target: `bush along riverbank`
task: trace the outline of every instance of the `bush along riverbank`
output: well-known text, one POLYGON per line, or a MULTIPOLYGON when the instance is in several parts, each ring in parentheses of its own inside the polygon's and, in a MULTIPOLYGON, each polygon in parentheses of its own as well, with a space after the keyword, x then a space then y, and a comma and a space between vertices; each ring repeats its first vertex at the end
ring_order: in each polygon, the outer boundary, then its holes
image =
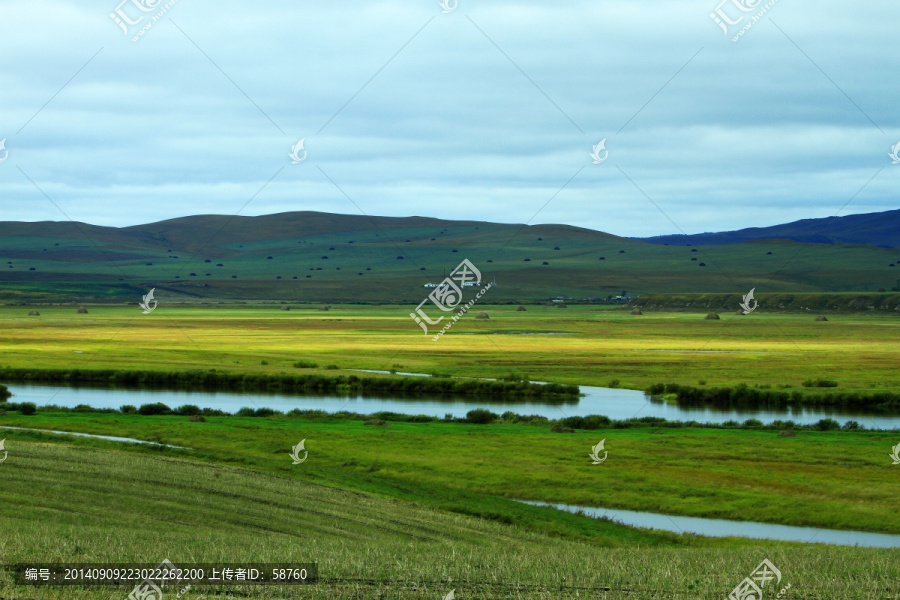
POLYGON ((150 386, 160 389, 197 389, 211 391, 265 392, 291 394, 326 393, 342 393, 370 395, 400 394, 405 396, 428 395, 443 395, 513 399, 569 400, 579 398, 579 386, 550 383, 540 384, 523 381, 491 381, 428 377, 362 377, 354 375, 327 376, 314 374, 289 375, 233 374, 207 371, 163 372, 151 371, 81 370, 41 370, 5 368, 0 370, 0 379, 6 382, 97 385, 129 387, 150 386))
POLYGON ((573 433, 579 430, 595 431, 600 430, 680 428, 729 429, 776 431, 780 437, 790 437, 801 431, 871 431, 856 421, 850 420, 842 424, 834 419, 826 418, 810 424, 798 424, 791 420, 776 420, 766 424, 757 419, 748 419, 742 422, 732 420, 720 424, 691 421, 671 421, 658 417, 645 417, 617 420, 601 415, 567 417, 555 420, 540 415, 523 415, 510 411, 499 414, 483 408, 470 410, 464 417, 415 415, 385 411, 365 414, 348 411, 329 412, 317 409, 294 409, 284 412, 268 408, 256 408, 244 407, 233 413, 212 408, 203 408, 188 404, 174 408, 162 403, 152 403, 139 406, 124 405, 119 408, 96 408, 86 405, 79 405, 73 408, 49 405, 38 408, 32 403, 0 402, 0 416, 15 413, 24 416, 36 415, 61 419, 60 424, 65 423, 67 413, 119 414, 139 417, 146 416, 184 417, 193 422, 206 422, 206 417, 249 417, 283 419, 297 419, 307 421, 363 421, 365 425, 389 427, 391 423, 449 423, 472 424, 482 426, 523 425, 549 429, 550 433, 573 433))
MULTIPOLYGON (((856 409, 866 409, 881 412, 892 412, 900 409, 900 394, 885 392, 865 394, 842 392, 813 393, 796 390, 789 391, 752 388, 745 384, 740 384, 734 387, 710 388, 700 388, 671 383, 658 383, 647 388, 646 392, 652 396, 671 396, 682 406, 709 406, 727 409, 761 409, 782 408, 789 405, 800 406, 831 406, 856 409)), ((803 382, 805 388, 837 388, 837 382, 819 379, 803 382)))

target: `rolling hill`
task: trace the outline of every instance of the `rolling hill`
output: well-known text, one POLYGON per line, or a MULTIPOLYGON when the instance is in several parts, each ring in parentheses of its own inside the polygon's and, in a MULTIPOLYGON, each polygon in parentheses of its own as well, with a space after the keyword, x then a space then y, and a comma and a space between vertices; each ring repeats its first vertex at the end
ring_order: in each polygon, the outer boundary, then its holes
POLYGON ((900 286, 900 251, 867 245, 799 243, 785 240, 764 240, 695 247, 668 246, 567 225, 526 225, 444 220, 421 217, 396 218, 307 212, 294 212, 254 217, 211 215, 191 216, 131 227, 104 227, 72 222, 0 222, 0 302, 69 302, 134 301, 153 287, 158 295, 190 301, 247 299, 292 302, 418 303, 427 296, 426 283, 438 283, 466 257, 498 285, 490 291, 490 302, 535 302, 558 296, 604 299, 622 294, 724 292, 744 292, 754 286, 761 292, 875 291, 900 286))
POLYGON ((733 231, 687 235, 667 235, 644 238, 637 238, 649 243, 675 245, 722 245, 769 239, 779 239, 806 243, 827 244, 860 244, 886 248, 895 248, 900 246, 900 209, 891 211, 845 216, 801 220, 785 224, 761 228, 749 228, 733 231))

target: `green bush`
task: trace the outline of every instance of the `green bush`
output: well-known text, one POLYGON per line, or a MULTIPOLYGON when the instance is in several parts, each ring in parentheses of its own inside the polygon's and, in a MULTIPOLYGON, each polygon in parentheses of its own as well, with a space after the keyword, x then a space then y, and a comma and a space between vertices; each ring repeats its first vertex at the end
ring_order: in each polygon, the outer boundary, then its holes
POLYGON ((137 413, 137 409, 135 406, 131 405, 122 405, 119 410, 124 414, 133 414, 137 413))
POLYGON ((157 402, 159 403, 145 404, 140 406, 138 413, 145 416, 152 415, 160 415, 171 414, 171 409, 167 405, 157 402))
POLYGON ((31 402, 23 402, 18 405, 18 409, 22 415, 33 415, 37 412, 37 408, 35 404, 31 402))
POLYGON ((317 368, 318 364, 314 362, 301 360, 293 363, 293 368, 317 368))
POLYGON ((488 424, 499 418, 499 415, 486 409, 473 409, 468 412, 466 416, 466 421, 470 423, 481 424, 488 424))

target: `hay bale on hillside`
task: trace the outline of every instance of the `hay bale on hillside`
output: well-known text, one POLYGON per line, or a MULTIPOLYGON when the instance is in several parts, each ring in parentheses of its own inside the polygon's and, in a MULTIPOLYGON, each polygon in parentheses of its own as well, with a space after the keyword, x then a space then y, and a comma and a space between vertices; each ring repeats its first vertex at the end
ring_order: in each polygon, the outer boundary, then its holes
POLYGON ((522 306, 520 306, 515 310, 518 312, 523 312, 527 311, 526 307, 522 306))
POLYGON ((83 307, 79 307, 76 312, 78 313, 76 314, 88 314, 88 310, 87 309, 83 307))
POLYGON ((820 315, 815 318, 815 321, 820 322, 824 322, 828 321, 827 317, 823 315, 820 315))
POLYGON ((479 312, 475 317, 475 319, 489 319, 489 316, 487 312, 479 312))
POLYGON ((206 420, 202 415, 196 414, 195 415, 191 415, 188 420, 191 422, 206 422, 206 420))
POLYGON ((32 310, 34 311, 29 311, 28 316, 40 316, 40 313, 37 311, 32 310))
POLYGON ((282 306, 280 310, 285 311, 290 311, 291 309, 291 307, 286 305, 284 306, 282 306))
POLYGON ((630 314, 633 315, 641 315, 643 314, 640 308, 636 308, 632 310, 630 314))
POLYGON ((331 307, 329 306, 320 306, 318 310, 322 311, 326 311, 330 310, 331 307))
POLYGON ((714 312, 711 312, 706 315, 705 319, 708 320, 719 320, 720 318, 718 314, 714 312))

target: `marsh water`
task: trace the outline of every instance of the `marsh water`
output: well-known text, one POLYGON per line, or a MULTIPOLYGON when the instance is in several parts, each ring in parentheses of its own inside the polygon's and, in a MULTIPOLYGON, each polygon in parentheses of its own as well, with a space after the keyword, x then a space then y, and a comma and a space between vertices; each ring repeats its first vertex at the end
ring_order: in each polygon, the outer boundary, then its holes
POLYGON ((100 388, 21 384, 8 384, 15 402, 31 401, 40 406, 50 404, 73 408, 79 404, 99 408, 118 408, 123 405, 139 405, 160 402, 174 408, 187 404, 233 412, 243 407, 258 408, 265 407, 281 411, 319 409, 327 412, 348 411, 366 414, 384 411, 418 415, 463 417, 474 408, 487 408, 499 414, 509 411, 525 415, 537 415, 555 419, 571 416, 603 415, 616 420, 645 417, 659 417, 675 421, 696 421, 702 423, 742 422, 752 418, 767 423, 776 420, 791 420, 798 424, 810 424, 829 417, 841 423, 852 420, 867 428, 880 429, 900 429, 900 417, 853 410, 836 410, 823 407, 775 409, 733 409, 727 410, 705 407, 688 407, 667 403, 639 391, 613 388, 581 386, 582 397, 570 401, 473 399, 469 397, 425 396, 413 398, 330 394, 322 395, 297 395, 254 393, 161 390, 147 389, 100 388))

